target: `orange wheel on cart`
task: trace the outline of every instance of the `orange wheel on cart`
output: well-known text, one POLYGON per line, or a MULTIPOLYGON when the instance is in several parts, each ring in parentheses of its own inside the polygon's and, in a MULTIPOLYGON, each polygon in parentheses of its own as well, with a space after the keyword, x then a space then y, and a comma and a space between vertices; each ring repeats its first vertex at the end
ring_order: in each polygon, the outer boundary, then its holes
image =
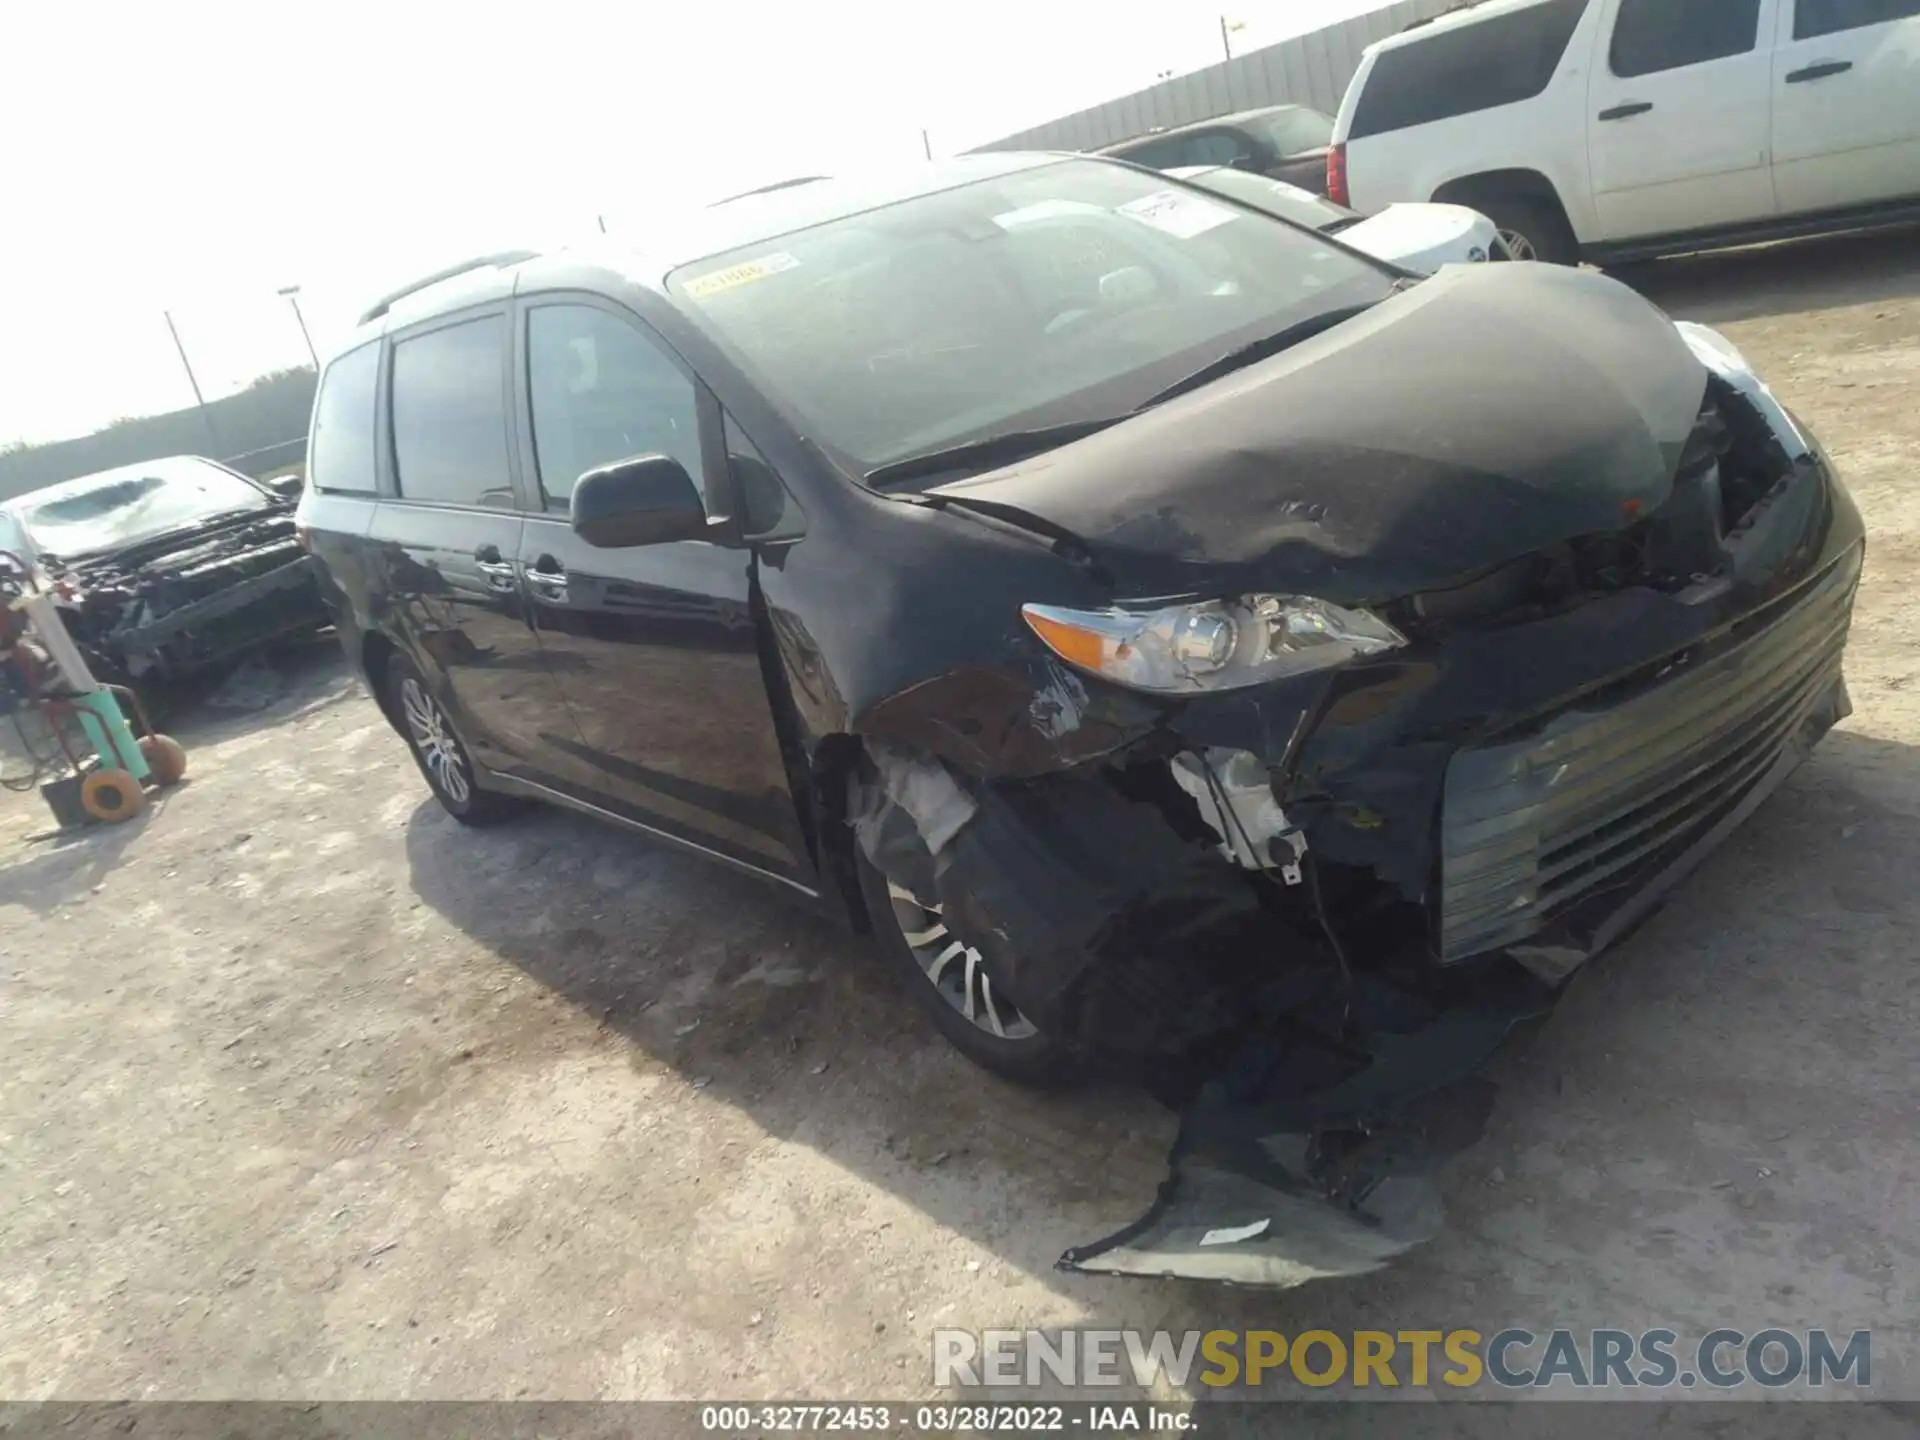
POLYGON ((187 768, 187 752, 176 740, 163 734, 150 734, 139 741, 140 751, 149 768, 154 783, 162 788, 172 786, 185 776, 187 768))
POLYGON ((141 784, 125 771, 104 769, 90 772, 82 782, 80 801, 87 814, 97 821, 116 823, 131 819, 146 807, 146 793, 141 784))

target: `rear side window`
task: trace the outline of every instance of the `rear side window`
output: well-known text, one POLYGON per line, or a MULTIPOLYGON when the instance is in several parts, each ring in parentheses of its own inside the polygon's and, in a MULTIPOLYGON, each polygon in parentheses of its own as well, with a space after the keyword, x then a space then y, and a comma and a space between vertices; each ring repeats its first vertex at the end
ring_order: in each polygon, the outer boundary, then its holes
POLYGON ((1610 66, 1616 77, 1630 78, 1750 53, 1757 43, 1760 0, 1622 0, 1611 45, 1610 66))
POLYGON ((308 458, 308 479, 314 489, 321 491, 373 494, 376 490, 375 437, 376 394, 380 347, 377 341, 337 357, 325 371, 316 404, 308 458))
POLYGON ((495 315, 456 324, 397 342, 393 347, 390 409, 399 494, 410 499, 495 508, 514 508, 509 469, 505 393, 505 318, 495 315))
POLYGON ((1547 89, 1589 0, 1549 0, 1533 7, 1435 33, 1430 37, 1379 53, 1356 107, 1349 138, 1357 139, 1532 99, 1547 89))
POLYGON ((1920 17, 1920 0, 1796 0, 1794 32, 1795 39, 1807 39, 1907 18, 1920 17))

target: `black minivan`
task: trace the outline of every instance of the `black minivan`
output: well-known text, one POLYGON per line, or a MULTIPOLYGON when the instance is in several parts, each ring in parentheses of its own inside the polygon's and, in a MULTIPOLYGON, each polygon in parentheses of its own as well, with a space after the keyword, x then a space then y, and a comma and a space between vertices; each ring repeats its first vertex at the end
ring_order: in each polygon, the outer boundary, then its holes
POLYGON ((1355 1113, 1451 1074, 1641 916, 1766 796, 1847 708, 1841 659, 1863 550, 1862 522, 1820 447, 1722 336, 1669 319, 1610 278, 1541 265, 1451 267, 1419 282, 1321 235, 1165 177, 1095 157, 969 156, 874 181, 815 180, 658 224, 647 255, 612 249, 489 256, 380 301, 324 371, 300 516, 350 655, 447 811, 475 825, 550 800, 701 850, 873 930, 946 1035, 982 1065, 1035 1082, 1103 1065, 1226 1055, 1249 1036, 1317 1061, 1288 1085, 1346 1087, 1355 1113), (1397 1080, 1368 1082, 1389 1049, 1397 1080))

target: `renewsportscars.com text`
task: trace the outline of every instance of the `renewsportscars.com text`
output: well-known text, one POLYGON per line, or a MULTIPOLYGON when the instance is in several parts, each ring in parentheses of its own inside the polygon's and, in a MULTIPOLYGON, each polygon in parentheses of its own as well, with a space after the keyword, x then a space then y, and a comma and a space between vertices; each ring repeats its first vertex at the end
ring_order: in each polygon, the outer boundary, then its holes
POLYGON ((1669 1329, 1503 1329, 1492 1333, 1460 1328, 1448 1330, 1352 1331, 1310 1330, 1291 1335, 1276 1331, 991 1330, 933 1332, 933 1385, 998 1388, 1203 1386, 1396 1388, 1492 1386, 1504 1389, 1627 1390, 1706 1387, 1723 1392, 1744 1387, 1871 1387, 1871 1331, 1716 1330, 1688 1339, 1669 1329))

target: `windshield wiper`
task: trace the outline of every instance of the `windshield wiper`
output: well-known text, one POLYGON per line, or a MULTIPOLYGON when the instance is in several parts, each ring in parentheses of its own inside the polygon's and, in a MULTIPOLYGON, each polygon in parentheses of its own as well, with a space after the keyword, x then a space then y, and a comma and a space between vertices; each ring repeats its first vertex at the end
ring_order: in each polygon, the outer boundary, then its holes
POLYGON ((1327 311, 1237 347, 1148 398, 1137 409, 1146 410, 1206 385, 1219 378, 1285 350, 1373 308, 1373 301, 1327 311))
POLYGON ((984 469, 1004 465, 1084 438, 1119 422, 1124 415, 1074 421, 1039 428, 1002 433, 891 462, 867 473, 866 484, 876 486, 969 468, 984 469))

